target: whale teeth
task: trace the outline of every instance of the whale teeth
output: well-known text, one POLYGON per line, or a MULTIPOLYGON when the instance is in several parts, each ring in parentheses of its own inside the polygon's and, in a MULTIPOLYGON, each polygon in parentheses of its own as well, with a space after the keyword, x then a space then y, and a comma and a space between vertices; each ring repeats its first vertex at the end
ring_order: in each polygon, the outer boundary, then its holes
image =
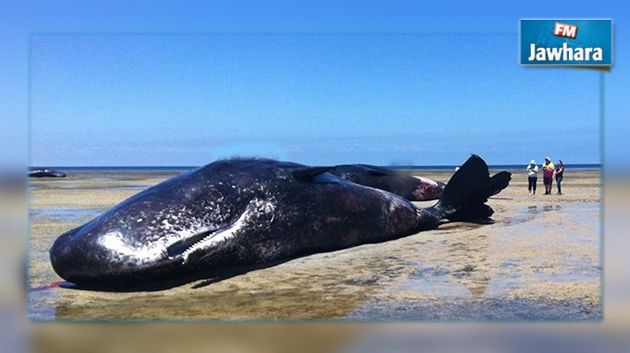
POLYGON ((181 253, 182 259, 182 263, 185 263, 190 255, 196 250, 210 247, 221 242, 226 241, 234 236, 238 230, 240 230, 251 212, 251 207, 248 205, 247 209, 239 217, 235 222, 228 226, 217 231, 215 231, 204 236, 200 239, 191 244, 181 253))

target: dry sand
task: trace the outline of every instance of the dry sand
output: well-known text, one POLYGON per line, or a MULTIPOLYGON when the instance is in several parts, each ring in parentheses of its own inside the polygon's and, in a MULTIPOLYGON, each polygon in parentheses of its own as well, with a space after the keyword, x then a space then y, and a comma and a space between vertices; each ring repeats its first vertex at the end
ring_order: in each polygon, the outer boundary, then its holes
MULTIPOLYGON (((31 224, 29 264, 30 317, 35 320, 110 320, 129 319, 206 320, 259 320, 296 319, 392 321, 404 320, 601 320, 600 207, 600 171, 567 171, 563 187, 564 195, 547 195, 527 196, 527 178, 517 170, 509 187, 488 202, 495 209, 494 224, 480 225, 456 222, 442 225, 439 229, 423 232, 397 240, 299 258, 270 268, 257 270, 215 283, 201 281, 162 291, 126 293, 116 293, 80 290, 50 286, 60 279, 51 268, 47 250, 58 235, 85 222, 104 210, 146 187, 166 179, 174 174, 138 173, 74 174, 64 179, 31 180, 31 224)), ((446 181, 450 172, 422 172, 423 176, 446 181)))

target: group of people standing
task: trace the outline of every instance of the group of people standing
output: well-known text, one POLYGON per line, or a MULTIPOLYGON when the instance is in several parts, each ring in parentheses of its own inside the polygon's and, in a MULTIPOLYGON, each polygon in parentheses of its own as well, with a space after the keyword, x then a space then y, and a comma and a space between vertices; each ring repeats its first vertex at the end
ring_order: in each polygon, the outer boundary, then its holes
MULTIPOLYGON (((548 195, 552 193, 552 184, 554 176, 555 176, 558 191, 557 194, 562 194, 561 184, 563 179, 564 167, 562 160, 559 160, 555 166, 549 157, 545 157, 545 161, 542 166, 543 182, 545 189, 545 195, 548 195)), ((526 168, 528 176, 528 190, 530 195, 536 195, 536 186, 539 169, 534 159, 530 163, 526 168)))

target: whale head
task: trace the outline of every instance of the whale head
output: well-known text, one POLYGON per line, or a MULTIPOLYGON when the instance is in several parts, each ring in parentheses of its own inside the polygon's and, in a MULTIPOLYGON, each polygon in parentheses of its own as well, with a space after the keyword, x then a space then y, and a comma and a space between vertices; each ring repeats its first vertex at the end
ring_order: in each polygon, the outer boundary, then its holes
POLYGON ((187 273, 202 268, 208 268, 223 261, 227 262, 238 246, 234 243, 246 230, 246 226, 255 222, 259 228, 271 220, 274 209, 270 201, 257 198, 249 198, 237 193, 238 199, 226 200, 230 197, 214 185, 195 183, 193 178, 185 183, 179 183, 175 180, 158 185, 159 189, 150 188, 125 201, 87 223, 59 236, 50 249, 50 258, 54 271, 65 280, 81 285, 118 285, 139 284, 169 277, 175 273, 187 273))

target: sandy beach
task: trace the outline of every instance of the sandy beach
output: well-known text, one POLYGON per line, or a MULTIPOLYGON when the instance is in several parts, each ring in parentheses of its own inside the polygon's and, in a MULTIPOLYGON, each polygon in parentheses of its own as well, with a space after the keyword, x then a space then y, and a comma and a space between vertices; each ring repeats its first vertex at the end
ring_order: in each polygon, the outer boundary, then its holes
MULTIPOLYGON (((525 172, 515 170, 510 186, 488 202, 495 209, 494 224, 483 225, 455 222, 397 240, 304 257, 213 283, 200 281, 161 291, 118 293, 80 290, 56 286, 61 279, 53 271, 48 258, 48 250, 57 236, 89 220, 110 207, 145 188, 178 174, 174 172, 141 172, 69 173, 67 178, 30 180, 30 233, 28 266, 29 314, 33 320, 235 320, 297 320, 302 319, 370 321, 485 320, 597 320, 602 318, 600 244, 600 172, 596 170, 567 170, 563 187, 564 195, 542 195, 542 181, 538 183, 539 196, 528 196, 525 172)), ((416 174, 447 182, 451 172, 428 171, 416 174)), ((429 206, 433 202, 422 202, 417 206, 429 206)))

